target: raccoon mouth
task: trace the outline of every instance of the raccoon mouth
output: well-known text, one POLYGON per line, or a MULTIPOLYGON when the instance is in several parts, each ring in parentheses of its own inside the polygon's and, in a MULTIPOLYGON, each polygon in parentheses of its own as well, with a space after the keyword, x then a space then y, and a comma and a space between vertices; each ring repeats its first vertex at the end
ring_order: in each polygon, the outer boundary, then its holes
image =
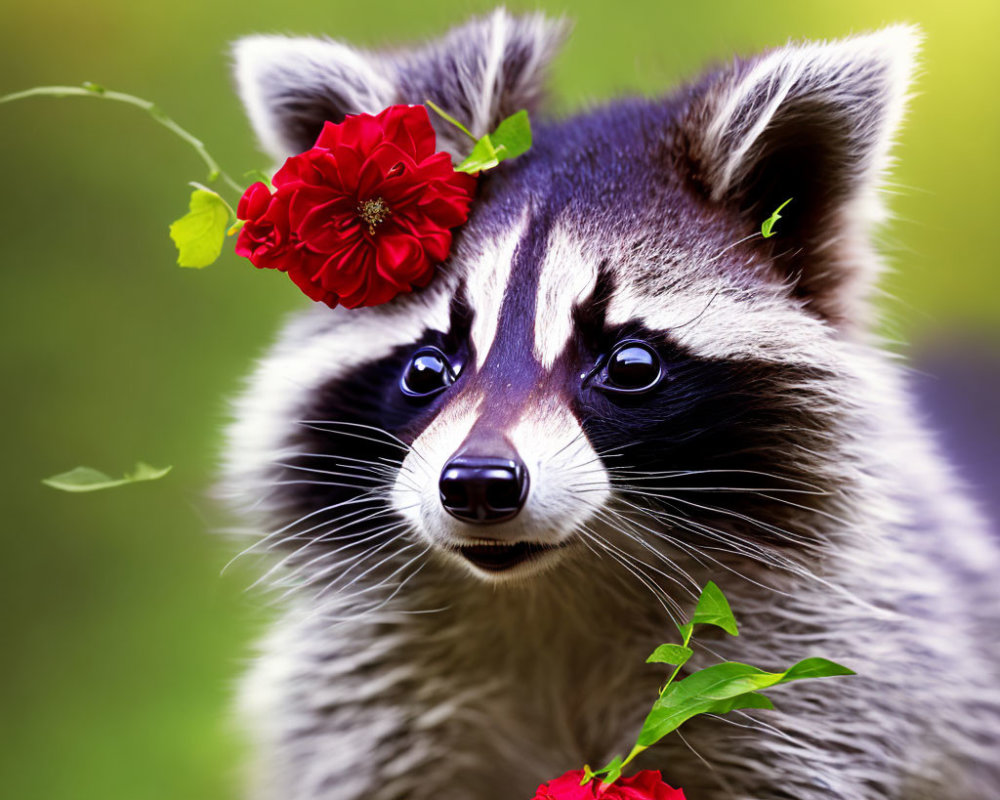
POLYGON ((495 542, 497 543, 467 545, 458 547, 457 552, 475 566, 484 571, 499 573, 536 559, 549 552, 560 549, 563 545, 547 545, 539 543, 522 541, 513 543, 495 542))

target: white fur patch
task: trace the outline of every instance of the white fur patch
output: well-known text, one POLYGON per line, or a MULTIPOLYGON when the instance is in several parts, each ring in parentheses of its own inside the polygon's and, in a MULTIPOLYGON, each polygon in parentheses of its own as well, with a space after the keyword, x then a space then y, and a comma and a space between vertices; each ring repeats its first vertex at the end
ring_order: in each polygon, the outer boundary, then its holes
POLYGON ((592 292, 598 276, 598 261, 593 253, 587 253, 582 243, 563 226, 556 226, 550 235, 538 287, 536 308, 534 354, 545 369, 550 369, 558 356, 564 349, 573 332, 573 308, 582 301, 592 292))
POLYGON ((495 115, 495 106, 504 86, 503 63, 508 36, 509 17, 503 9, 498 9, 489 18, 488 44, 485 50, 481 86, 474 108, 472 129, 478 135, 486 134, 495 115))
POLYGON ((515 250, 524 233, 529 215, 525 212, 520 221, 510 228, 505 238, 482 249, 478 257, 470 261, 467 273, 466 290, 474 315, 470 337, 476 352, 477 366, 482 366, 496 336, 500 312, 510 277, 515 250))
POLYGON ((667 332, 672 340, 703 358, 734 359, 751 359, 777 363, 812 365, 827 362, 834 331, 824 322, 803 312, 795 303, 778 294, 742 290, 719 282, 717 286, 706 280, 694 291, 677 291, 665 297, 650 298, 627 285, 617 291, 608 303, 607 322, 612 325, 620 325, 638 319, 648 328, 667 332))
MULTIPOLYGON (((565 542, 607 501, 610 491, 607 473, 572 412, 558 397, 543 399, 525 408, 520 420, 505 434, 527 468, 530 488, 524 507, 512 520, 485 528, 460 521, 446 512, 439 499, 438 482, 446 463, 452 458, 482 414, 484 405, 480 394, 459 394, 415 441, 401 468, 392 493, 393 506, 431 543, 439 547, 452 547, 477 541, 486 536, 511 542, 528 541, 553 545, 565 542)), ((522 577, 536 565, 530 564, 501 576, 505 579, 522 577)), ((547 566, 555 561, 551 554, 542 560, 547 566)))

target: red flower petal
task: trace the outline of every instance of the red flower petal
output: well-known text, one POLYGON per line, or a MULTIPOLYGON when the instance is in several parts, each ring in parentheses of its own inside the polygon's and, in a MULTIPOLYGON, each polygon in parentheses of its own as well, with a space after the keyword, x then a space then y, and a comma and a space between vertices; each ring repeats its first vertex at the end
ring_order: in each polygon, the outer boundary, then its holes
POLYGON ((270 203, 271 197, 271 192, 263 182, 256 182, 249 187, 239 201, 237 212, 238 218, 246 220, 255 219, 263 215, 270 203))
POLYGON ((371 244, 360 238, 355 242, 327 258, 322 267, 312 278, 326 289, 344 295, 351 295, 364 286, 369 275, 375 271, 375 255, 371 244))
POLYGON ((331 150, 330 154, 336 165, 341 185, 346 191, 350 191, 357 187, 359 182, 361 169, 364 163, 364 157, 354 149, 347 146, 339 145, 331 150))
POLYGON ((447 259, 452 241, 452 229, 466 221, 477 181, 471 176, 454 171, 449 154, 435 151, 435 134, 424 106, 391 106, 375 116, 363 114, 346 117, 342 123, 326 122, 313 149, 287 159, 273 178, 273 195, 262 182, 249 187, 240 201, 237 216, 245 221, 235 249, 258 267, 284 270, 310 298, 332 305, 352 307, 385 303, 398 294, 427 284, 433 277, 435 265, 447 259))
POLYGON ((342 250, 345 246, 363 238, 363 232, 352 201, 341 197, 312 207, 302 218, 297 227, 298 238, 315 252, 332 253, 342 250))
POLYGON ((448 229, 431 231, 421 237, 421 243, 428 256, 432 261, 441 262, 446 259, 451 247, 452 239, 452 234, 448 229))
POLYGON ((344 196, 336 193, 325 187, 302 186, 295 190, 287 191, 283 186, 279 191, 280 196, 287 199, 288 206, 287 215, 288 226, 300 235, 310 216, 318 209, 329 205, 344 196))
POLYGON ((400 105, 389 107, 378 115, 386 130, 386 140, 393 143, 405 151, 415 160, 421 161, 432 156, 436 148, 436 136, 426 108, 422 105, 411 106, 400 105))
POLYGON ((316 182, 319 174, 313 163, 316 156, 327 151, 314 149, 299 155, 288 158, 282 166, 275 174, 272 179, 272 185, 279 189, 288 184, 303 182, 316 182))
POLYGON ((325 121, 322 129, 315 143, 315 148, 323 148, 332 149, 339 145, 341 140, 341 134, 344 125, 335 123, 331 121, 325 121))
MULTIPOLYGON (((660 771, 642 771, 634 776, 620 779, 605 789, 599 796, 601 800, 685 800, 682 790, 673 788, 663 782, 660 771)), ((598 797, 598 778, 582 786, 580 784, 585 772, 581 770, 568 773, 539 787, 533 800, 593 800, 598 797)))
POLYGON ((362 153, 371 152, 384 138, 384 127, 382 122, 376 117, 366 114, 360 114, 353 117, 347 117, 343 123, 345 127, 342 136, 342 143, 348 144, 362 153))
POLYGON ((430 263, 419 241, 411 235, 402 232, 382 234, 376 237, 376 265, 379 273, 387 280, 399 286, 401 290, 409 290, 413 282, 425 275, 430 267, 430 263))

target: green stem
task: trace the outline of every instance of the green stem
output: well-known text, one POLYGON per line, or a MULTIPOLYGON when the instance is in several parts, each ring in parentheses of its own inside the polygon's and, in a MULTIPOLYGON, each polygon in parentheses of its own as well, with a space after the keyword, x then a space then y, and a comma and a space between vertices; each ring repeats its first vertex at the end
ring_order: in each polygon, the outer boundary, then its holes
POLYGON ((221 177, 238 195, 243 193, 244 189, 219 167, 218 163, 212 158, 201 141, 174 121, 153 103, 135 96, 105 89, 89 82, 81 87, 67 86, 48 86, 38 87, 0 97, 0 104, 28 98, 41 96, 56 97, 78 96, 103 98, 128 104, 144 110, 157 122, 165 127, 190 145, 206 164, 209 170, 209 183, 221 177))
POLYGON ((622 769, 627 765, 637 756, 647 749, 647 747, 636 744, 631 751, 627 757, 623 760, 621 765, 622 769))
MULTIPOLYGON (((634 758, 647 749, 647 747, 636 744, 630 753, 622 762, 621 767, 623 768, 631 762, 634 758)), ((668 688, 678 675, 682 665, 677 665, 660 692, 661 695, 668 688)), ((684 637, 683 646, 688 647, 693 634, 693 626, 692 624, 684 637)))
MULTIPOLYGON (((680 670, 682 665, 677 665, 666 683, 661 690, 661 695, 670 684, 674 681, 680 670)), ((684 637, 683 644, 684 647, 688 647, 693 634, 693 624, 684 637)))
POLYGON ((424 103, 444 119, 456 127, 476 143, 479 140, 472 134, 468 128, 429 99, 425 99, 424 103))

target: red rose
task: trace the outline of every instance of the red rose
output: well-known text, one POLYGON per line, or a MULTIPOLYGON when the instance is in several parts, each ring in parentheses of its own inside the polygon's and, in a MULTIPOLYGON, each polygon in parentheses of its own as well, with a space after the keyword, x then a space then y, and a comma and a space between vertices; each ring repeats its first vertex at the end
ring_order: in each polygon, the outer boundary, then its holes
POLYGON ((350 308, 387 302, 400 293, 428 284, 438 263, 445 261, 452 245, 452 229, 466 221, 476 182, 474 176, 454 171, 449 154, 436 151, 435 134, 424 106, 396 105, 375 116, 364 114, 349 116, 340 124, 326 122, 313 149, 289 158, 273 178, 274 194, 261 182, 248 187, 238 206, 237 216, 244 221, 235 250, 258 267, 283 270, 312 299, 350 308))
POLYGON ((237 217, 246 221, 240 232, 236 247, 237 254, 250 259, 256 266, 283 269, 280 259, 290 238, 287 223, 287 202, 280 204, 273 199, 271 192, 263 183, 257 182, 250 186, 241 198, 237 208, 237 217))
POLYGON ((622 777, 599 793, 600 779, 595 779, 582 786, 580 784, 585 772, 581 770, 568 773, 539 787, 533 800, 594 800, 598 797, 602 800, 686 800, 682 790, 673 788, 664 783, 659 771, 642 771, 631 777, 622 777))

